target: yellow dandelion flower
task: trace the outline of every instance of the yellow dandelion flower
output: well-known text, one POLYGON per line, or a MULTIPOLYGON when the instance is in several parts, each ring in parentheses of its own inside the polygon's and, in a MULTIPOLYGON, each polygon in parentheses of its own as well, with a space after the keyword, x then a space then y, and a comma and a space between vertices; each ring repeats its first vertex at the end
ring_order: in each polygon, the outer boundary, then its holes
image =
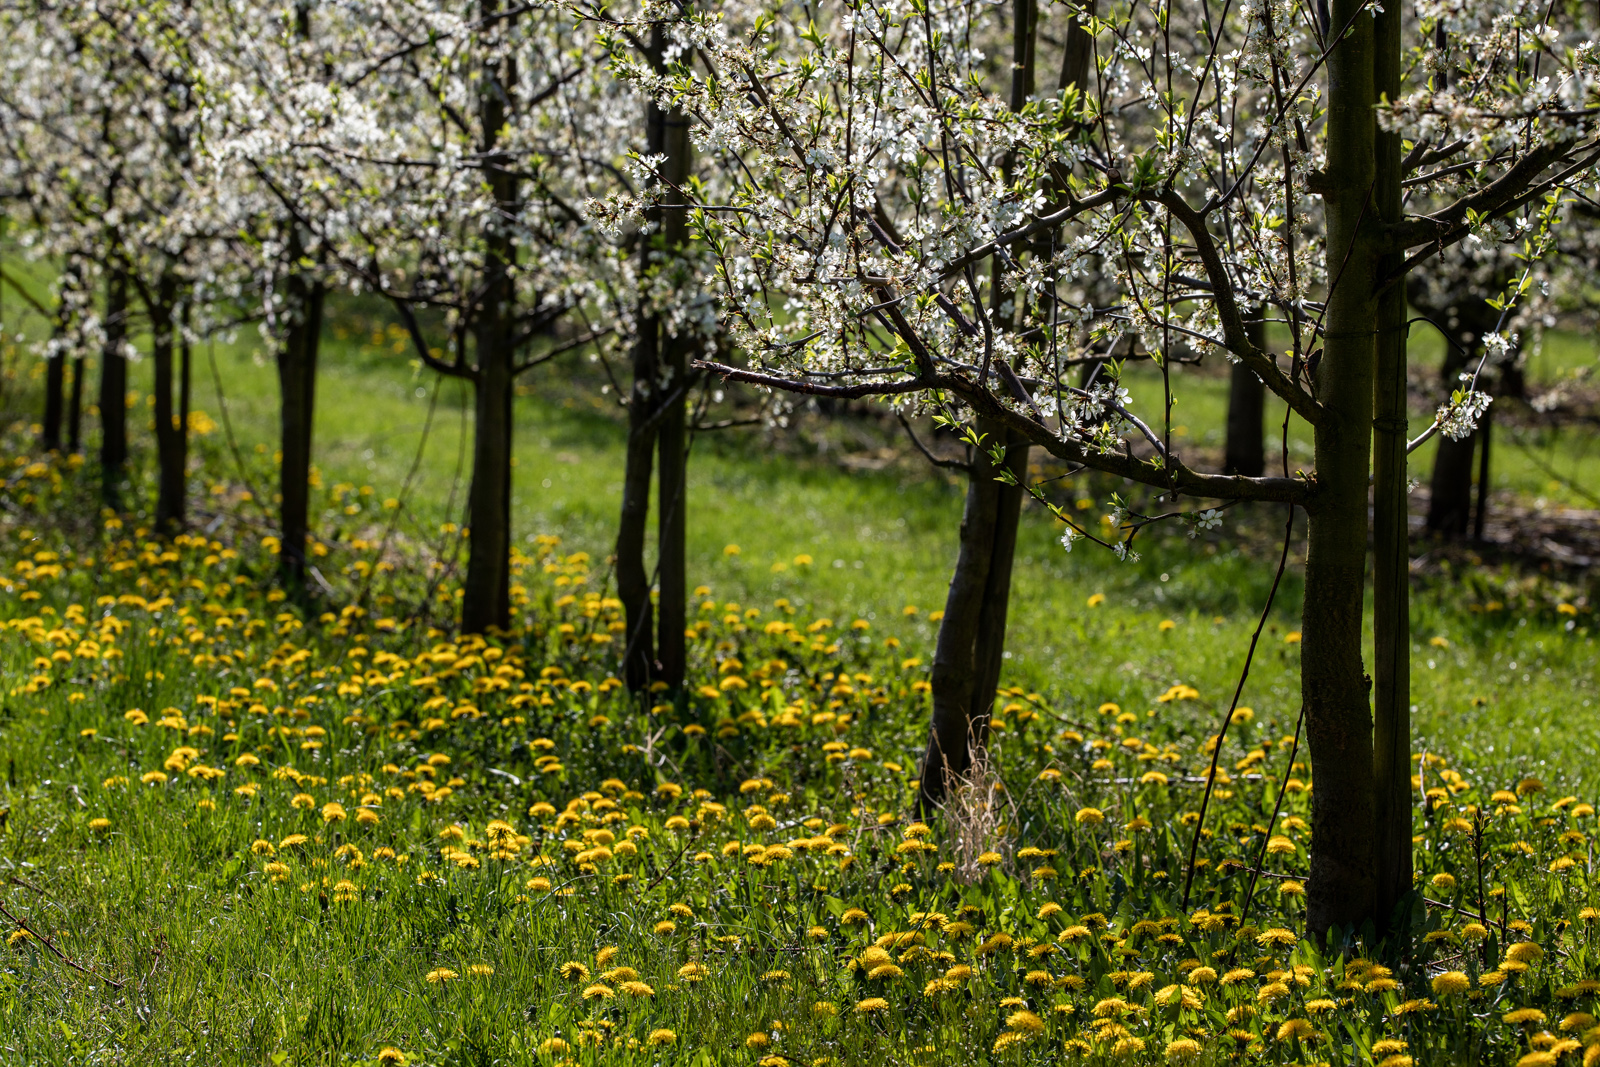
POLYGON ((458 973, 448 968, 437 968, 428 972, 426 976, 426 981, 430 984, 441 984, 446 983, 459 977, 458 973))
POLYGON ((859 1014, 868 1014, 887 1011, 889 1006, 886 999, 878 997, 870 997, 857 1002, 854 1011, 859 1014))
POLYGON ((1281 1042, 1291 1040, 1310 1041, 1316 1037, 1316 1031, 1314 1027, 1307 1019, 1289 1019, 1280 1025, 1276 1033, 1277 1040, 1281 1042))
POLYGON ((647 1044, 652 1047, 660 1047, 676 1045, 677 1037, 674 1031, 664 1028, 659 1028, 651 1031, 647 1039, 647 1044))
POLYGON ((1456 970, 1444 972, 1434 977, 1431 982, 1431 988, 1435 995, 1443 996, 1463 993, 1471 990, 1471 981, 1468 975, 1464 972, 1456 970))
POLYGON ((1168 1061, 1176 1063, 1188 1063, 1198 1058, 1202 1050, 1201 1045, 1196 1041, 1190 1038, 1180 1038, 1169 1042, 1165 1050, 1165 1057, 1168 1061))
POLYGON ((389 1046, 381 1049, 377 1056, 378 1063, 384 1067, 403 1067, 407 1062, 407 1055, 395 1047, 389 1046))
POLYGON ((612 1000, 615 996, 615 992, 609 987, 601 983, 596 983, 586 987, 581 994, 585 1000, 612 1000))
POLYGON ((1527 1007, 1510 1011, 1502 1016, 1504 1023, 1511 1025, 1541 1025, 1547 1020, 1544 1012, 1536 1008, 1527 1007))

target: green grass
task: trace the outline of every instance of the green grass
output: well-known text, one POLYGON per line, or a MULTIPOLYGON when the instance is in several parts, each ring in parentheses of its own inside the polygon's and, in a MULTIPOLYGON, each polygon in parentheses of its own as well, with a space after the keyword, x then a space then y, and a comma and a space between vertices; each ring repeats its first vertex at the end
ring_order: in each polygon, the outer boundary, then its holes
MULTIPOLYGON (((475 654, 443 632, 376 630, 371 619, 298 618, 271 598, 260 514, 237 491, 269 492, 276 389, 272 369, 244 344, 213 351, 242 465, 220 428, 201 440, 194 501, 217 546, 185 543, 166 561, 133 528, 69 537, 94 521, 92 470, 10 468, 0 529, 3 702, 0 901, 94 975, 76 972, 28 938, 0 951, 0 1063, 372 1063, 391 1044, 426 1064, 554 1063, 553 1037, 585 1063, 911 1062, 1078 1062, 1066 1043, 1089 1033, 1095 1004, 1117 994, 1142 1010, 1123 1020, 1151 1063, 1187 1031, 1203 1032, 1207 1061, 1224 1062, 1227 1027, 1250 1030, 1250 1059, 1296 1063, 1314 1054, 1276 1032, 1358 968, 1255 940, 1264 927, 1301 928, 1304 907, 1278 883, 1305 870, 1305 831, 1280 822, 1294 850, 1272 857, 1247 930, 1180 919, 1173 943, 1133 930, 1139 919, 1179 919, 1180 880, 1204 739, 1218 728, 1271 581, 1282 515, 1239 509, 1217 536, 1150 536, 1136 564, 1061 545, 1044 509, 1029 507, 1019 541, 1004 720, 994 754, 1011 796, 996 819, 967 822, 1003 862, 984 874, 951 826, 935 825, 936 854, 899 856, 928 704, 920 691, 954 548, 962 489, 912 462, 866 472, 744 430, 697 441, 689 492, 691 579, 713 591, 696 605, 695 686, 743 676, 748 684, 644 716, 622 696, 554 685, 542 667, 600 686, 614 667, 612 645, 567 639, 555 626, 617 627, 606 562, 619 501, 623 423, 594 391, 536 375, 517 404, 516 528, 528 601, 507 656, 451 670, 431 653, 475 654), (978 933, 1053 941, 1085 914, 1102 913, 1135 957, 1069 937, 1056 957, 974 952, 974 939, 926 930, 927 947, 975 967, 957 998, 922 995, 948 961, 902 960, 903 978, 869 979, 851 967, 880 934, 911 931, 914 912, 966 910, 978 933), (1231 967, 1311 966, 1312 983, 1258 1009, 1255 979, 1181 1015, 1151 999, 1193 957, 1231 967), (583 871, 563 843, 593 845, 607 812, 571 803, 586 792, 614 799, 639 848, 583 871), (802 848, 766 867, 723 855, 725 843, 780 845, 834 825, 855 862, 802 848), (585 1000, 606 945, 655 992, 585 1000), (1045 1034, 997 1053, 1018 1007, 1040 1014, 1045 1034), (448 755, 435 779, 460 778, 441 802, 414 791, 430 754, 448 755), (516 826, 515 855, 493 857, 492 819, 516 826), (122 659, 73 657, 92 628, 122 659), (64 553, 60 576, 19 565, 42 550, 64 553), (99 596, 176 597, 157 612, 99 596), (490 664, 513 661, 523 676, 496 690, 490 664), (381 801, 375 825, 354 821, 368 789, 381 801), (1026 984, 1037 968, 1085 986, 1026 984), (562 961, 585 963, 588 981, 562 978, 562 961), (697 985, 678 975, 693 960, 711 972, 697 985), (227 770, 214 784, 187 772, 198 764, 227 770), (841 921, 851 906, 872 916, 866 929, 841 921), (766 633, 768 621, 792 623, 805 637, 766 633), (707 795, 658 796, 663 780, 707 795), (1104 825, 1073 817, 1084 806, 1105 811, 1104 825), (965 863, 970 879, 938 870, 938 861, 965 863), (882 992, 882 1016, 853 1008, 882 992), (1200 696, 1161 702, 1181 682, 1200 696), (1174 785, 1138 781, 1159 766, 1174 785), (129 624, 107 637, 103 614, 129 624), (841 670, 857 692, 834 693, 841 670), (664 1027, 676 1044, 647 1044, 664 1027)), ((1484 861, 1490 918, 1527 920, 1525 935, 1496 924, 1487 962, 1463 950, 1463 919, 1436 907, 1423 929, 1454 929, 1397 971, 1400 989, 1365 993, 1317 1023, 1320 1059, 1339 1049, 1364 1062, 1375 1038, 1404 1038, 1419 1063, 1515 1063, 1527 1037, 1498 1019, 1513 1006, 1595 1010, 1553 991, 1595 972, 1590 882, 1548 867, 1589 847, 1593 824, 1550 800, 1600 791, 1592 613, 1584 590, 1538 574, 1461 568, 1419 582, 1414 599, 1414 720, 1430 786, 1460 794, 1420 824, 1419 870, 1457 878, 1426 892, 1477 913, 1476 854, 1442 822, 1476 804, 1489 813, 1484 861), (1429 989, 1438 969, 1484 970, 1509 934, 1543 943, 1548 962, 1471 1000, 1429 989), (1548 785, 1513 811, 1488 795, 1533 774, 1548 785), (1395 1016, 1401 1002, 1427 995, 1439 1009, 1395 1016)), ((353 586, 418 454, 433 384, 354 319, 325 351, 317 432, 323 569, 338 590, 353 586)), ((1266 774, 1218 794, 1192 911, 1242 902, 1248 877, 1218 870, 1224 858, 1254 863, 1286 766, 1298 701, 1296 626, 1302 529, 1242 701, 1256 717, 1231 731, 1222 767, 1266 774)), ((462 395, 446 382, 400 519, 407 562, 451 546, 440 525, 461 519, 462 395)), ((380 587, 394 613, 420 595, 427 571, 406 565, 380 587)), ((196 406, 221 418, 206 348, 197 353, 196 406)), ((1100 507, 1112 486, 1086 480, 1061 491, 1100 507)), ((1286 794, 1284 815, 1307 818, 1306 794, 1286 794)), ((848 432, 813 424, 836 448, 848 432)))

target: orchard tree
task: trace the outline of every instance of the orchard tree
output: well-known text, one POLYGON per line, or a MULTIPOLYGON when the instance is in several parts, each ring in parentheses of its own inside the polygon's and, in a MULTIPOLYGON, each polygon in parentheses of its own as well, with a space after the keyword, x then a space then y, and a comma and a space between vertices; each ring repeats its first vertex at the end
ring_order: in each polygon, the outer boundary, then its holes
MULTIPOLYGON (((1388 923, 1410 887, 1409 731, 1405 578, 1405 276, 1455 244, 1540 234, 1554 222, 1563 189, 1586 181, 1597 147, 1586 123, 1595 57, 1576 16, 1535 5, 1408 13, 1365 0, 1235 7, 1146 5, 1076 12, 1093 39, 1094 75, 1086 86, 1033 96, 1017 111, 978 77, 968 4, 839 2, 809 8, 803 27, 785 12, 739 22, 691 12, 676 31, 713 73, 680 63, 657 96, 695 114, 700 148, 738 166, 744 182, 694 220, 718 259, 726 323, 751 363, 708 367, 733 380, 819 396, 870 397, 927 409, 1002 464, 1010 434, 1067 462, 1151 487, 1172 506, 1199 497, 1184 519, 1209 526, 1216 502, 1255 500, 1304 507, 1310 519, 1303 609, 1302 696, 1315 778, 1309 917, 1314 931, 1388 923), (1253 476, 1210 473, 1189 465, 1171 438, 1178 346, 1242 363, 1312 431, 1314 469, 1253 476), (1162 368, 1163 411, 1141 419, 1114 373, 1082 388, 1067 376, 1068 339, 1082 332, 1097 341, 1134 331, 1162 368), (1361 657, 1369 491, 1374 488, 1375 698, 1361 657), (1101 263, 1115 273, 1119 297, 1111 306, 1074 302, 1067 291, 1082 273, 1101 263), (1462 92, 1429 83, 1437 22, 1462 55, 1462 92), (1265 310, 1287 327, 1287 351, 1269 350, 1251 325, 1265 310)), ((967 707, 935 707, 923 792, 936 798, 972 725, 967 707)), ((1482 406, 1468 390, 1434 422, 1441 427, 1482 406)), ((1059 509, 1066 545, 1091 536, 1059 509)), ((1126 536, 1110 545, 1124 559, 1135 552, 1126 536)))
POLYGON ((473 462, 466 517, 470 546, 460 623, 467 633, 510 626, 513 397, 518 377, 541 362, 631 329, 618 294, 631 286, 625 262, 580 210, 586 198, 611 193, 640 107, 631 91, 605 80, 586 27, 560 8, 485 0, 469 8, 423 0, 392 0, 373 9, 316 9, 283 31, 304 41, 297 64, 255 63, 257 72, 282 74, 283 85, 262 76, 234 87, 227 106, 241 117, 230 143, 215 146, 217 155, 244 160, 286 214, 285 251, 315 248, 331 277, 358 290, 379 293, 396 307, 423 365, 470 384, 474 398, 473 462))

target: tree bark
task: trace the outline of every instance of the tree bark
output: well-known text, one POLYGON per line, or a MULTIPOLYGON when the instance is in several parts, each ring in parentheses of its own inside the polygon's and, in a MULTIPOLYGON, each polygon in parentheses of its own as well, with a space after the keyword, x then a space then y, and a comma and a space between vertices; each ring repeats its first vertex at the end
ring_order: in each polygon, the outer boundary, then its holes
POLYGON ((127 361, 123 352, 126 336, 128 306, 126 274, 114 267, 107 276, 104 347, 102 353, 99 404, 102 433, 100 457, 103 503, 114 508, 120 504, 120 486, 127 462, 126 400, 127 386, 127 361))
POLYGON ((53 337, 48 353, 45 381, 44 411, 40 444, 44 452, 60 452, 62 447, 65 418, 65 380, 69 350, 72 346, 73 316, 77 311, 73 292, 81 282, 81 269, 74 259, 63 272, 53 328, 53 337))
POLYGON ((157 283, 157 289, 148 311, 151 322, 155 405, 154 409, 158 462, 158 495, 155 525, 166 533, 182 528, 185 519, 186 443, 187 428, 174 410, 174 353, 176 325, 174 321, 178 288, 176 276, 165 272, 157 283))
POLYGON ((974 660, 977 674, 969 712, 972 725, 970 732, 980 751, 986 746, 990 721, 1003 666, 1014 561, 1030 446, 1024 441, 1011 436, 1005 455, 1004 467, 1013 481, 996 483, 996 512, 989 566, 977 624, 974 660))
MULTIPOLYGON (((1394 935, 1406 926, 1403 904, 1414 895, 1410 772, 1410 712, 1409 541, 1407 467, 1407 313, 1404 278, 1392 282, 1378 300, 1374 378, 1373 469, 1374 770, 1377 865, 1376 918, 1379 931, 1394 935)), ((1398 99, 1401 88, 1401 6, 1389 3, 1374 17, 1375 89, 1381 98, 1398 99)), ((1376 134, 1374 202, 1378 218, 1387 225, 1402 222, 1401 135, 1380 130, 1376 134)), ((1388 278, 1403 265, 1404 255, 1392 254, 1378 258, 1378 277, 1388 278)))
MULTIPOLYGON (((618 595, 623 604, 627 629, 623 676, 631 691, 638 691, 659 680, 672 692, 682 687, 686 666, 686 487, 687 427, 685 405, 691 338, 670 333, 660 314, 642 307, 633 352, 633 375, 622 505, 616 549, 618 595), (657 484, 658 605, 651 602, 651 581, 644 560, 652 469, 658 449, 660 468, 657 484)), ((680 198, 670 191, 646 213, 640 244, 642 275, 673 271, 677 254, 687 241, 687 213, 677 206, 680 198)), ((650 102, 645 115, 647 154, 662 157, 661 174, 670 186, 681 188, 688 179, 691 160, 687 115, 677 110, 665 111, 650 102)), ((663 26, 654 25, 646 54, 653 67, 662 72, 667 40, 663 26)))
POLYGON ((72 374, 71 385, 67 400, 67 450, 73 454, 82 453, 81 423, 83 384, 83 377, 85 372, 86 356, 81 354, 72 359, 71 366, 72 374))
MULTIPOLYGON (((1229 403, 1227 412, 1224 473, 1256 477, 1263 475, 1265 471, 1264 415, 1266 388, 1258 376, 1242 363, 1234 363, 1230 369, 1229 403)), ((1266 328, 1264 322, 1254 321, 1247 325, 1251 342, 1262 350, 1266 350, 1266 328)), ((1260 319, 1266 309, 1258 309, 1255 318, 1260 319)))
POLYGON ((282 583, 301 597, 306 589, 306 543, 309 530, 309 503, 316 378, 325 287, 310 281, 299 265, 305 251, 298 227, 291 225, 287 256, 290 268, 286 283, 286 328, 278 353, 277 365, 280 390, 280 532, 279 576, 282 583))
MULTIPOLYGON (((657 638, 658 678, 674 693, 683 687, 686 669, 687 582, 686 537, 688 436, 687 417, 690 351, 695 341, 685 332, 662 337, 662 409, 659 433, 658 522, 659 593, 657 607, 657 638)), ((691 165, 691 148, 688 136, 689 117, 676 109, 663 118, 663 174, 669 185, 682 189, 687 183, 691 165)), ((669 193, 664 200, 662 227, 664 270, 679 271, 681 254, 688 239, 688 216, 677 195, 669 193)))
POLYGON ((1369 233, 1375 222, 1372 203, 1376 143, 1373 18, 1366 17, 1359 0, 1335 0, 1332 25, 1352 27, 1331 50, 1328 84, 1326 221, 1329 274, 1338 276, 1327 298, 1324 352, 1316 377, 1324 416, 1313 433, 1319 493, 1310 517, 1303 612, 1302 691, 1314 778, 1312 851, 1308 887, 1308 925, 1319 938, 1333 926, 1357 927, 1376 916, 1372 718, 1361 656, 1369 462, 1374 377, 1375 261, 1369 233))
MULTIPOLYGON (((476 354, 473 474, 468 500, 469 562, 463 589, 462 632, 471 633, 510 629, 510 568, 514 362, 515 244, 505 221, 517 217, 518 184, 508 155, 499 149, 499 136, 506 123, 510 88, 517 76, 511 59, 496 59, 487 64, 479 105, 485 179, 496 206, 484 236, 485 262, 480 288, 482 294, 473 331, 476 354)), ((498 7, 494 0, 486 0, 482 10, 487 19, 498 7)))
MULTIPOLYGON (((925 813, 941 805, 950 783, 966 773, 972 762, 972 748, 982 740, 974 736, 971 710, 977 687, 976 644, 993 556, 1001 484, 994 480, 995 467, 985 448, 972 449, 971 469, 960 533, 958 558, 949 586, 930 675, 933 705, 929 736, 920 774, 919 806, 925 813)), ((993 435, 997 427, 981 421, 977 431, 993 435)))
POLYGON ((655 315, 641 316, 632 354, 632 384, 629 412, 629 431, 625 461, 621 513, 616 549, 617 594, 623 605, 627 630, 623 661, 624 680, 631 691, 637 692, 649 685, 654 672, 654 617, 650 597, 650 579, 643 561, 656 433, 655 414, 660 332, 655 315))

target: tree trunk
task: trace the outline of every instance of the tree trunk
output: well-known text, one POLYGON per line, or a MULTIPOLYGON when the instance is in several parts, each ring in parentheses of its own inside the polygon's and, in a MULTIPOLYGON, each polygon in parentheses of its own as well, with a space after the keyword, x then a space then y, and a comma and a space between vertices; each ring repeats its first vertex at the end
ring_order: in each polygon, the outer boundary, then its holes
POLYGON ((61 275, 60 290, 46 366, 44 408, 40 446, 46 452, 59 452, 62 446, 65 415, 65 388, 66 366, 72 346, 72 318, 76 309, 73 291, 81 278, 77 264, 74 260, 61 275))
POLYGON ((1316 378, 1324 415, 1313 433, 1319 490, 1310 518, 1303 607, 1302 692, 1315 783, 1308 908, 1309 929, 1319 937, 1333 926, 1357 927, 1376 916, 1372 718, 1361 656, 1370 443, 1374 380, 1375 262, 1368 234, 1374 223, 1369 213, 1375 173, 1374 29, 1359 0, 1335 0, 1332 25, 1352 27, 1330 53, 1327 124, 1327 261, 1338 280, 1327 297, 1324 352, 1316 378))
POLYGON ((1458 441, 1439 435, 1431 478, 1429 506, 1425 523, 1427 531, 1450 538, 1465 538, 1468 532, 1472 508, 1473 462, 1479 430, 1458 441))
MULTIPOLYGON (((619 599, 623 602, 627 628, 623 670, 629 689, 637 692, 657 679, 674 691, 682 686, 686 665, 686 481, 687 431, 685 407, 690 337, 670 335, 660 315, 642 309, 634 348, 630 422, 616 560, 619 599), (658 608, 651 603, 651 582, 644 560, 651 474, 659 443, 657 540, 660 583, 658 608)), ((680 199, 669 191, 647 214, 640 240, 642 275, 673 270, 677 253, 687 241, 687 212, 673 207, 680 199)), ((661 173, 669 184, 682 188, 690 171, 689 118, 680 111, 665 112, 651 102, 645 111, 647 154, 662 157, 661 173)), ((653 26, 646 58, 660 71, 668 42, 662 25, 653 26)))
MULTIPOLYGON (((517 216, 518 181, 508 167, 511 159, 498 148, 498 138, 507 121, 508 88, 517 79, 512 60, 496 58, 487 65, 479 102, 479 118, 483 144, 484 176, 497 207, 485 233, 485 266, 474 336, 476 355, 473 473, 468 502, 469 562, 463 589, 462 632, 471 633, 510 629, 510 571, 514 360, 515 244, 504 222, 517 216)), ((482 9, 486 19, 499 4, 486 0, 482 9)))
POLYGON ((123 272, 113 268, 107 278, 104 349, 102 353, 99 404, 102 435, 100 458, 102 485, 102 502, 115 509, 120 502, 120 486, 127 460, 126 402, 127 384, 127 361, 123 352, 127 322, 127 278, 123 272))
MULTIPOLYGON (((694 344, 692 336, 682 333, 662 338, 662 411, 659 431, 658 538, 659 592, 657 608, 657 649, 659 677, 673 693, 682 688, 686 670, 687 579, 686 536, 688 431, 687 420, 690 351, 694 344)), ((687 184, 691 164, 691 148, 688 137, 689 118, 676 109, 664 117, 663 172, 668 183, 681 189, 687 184)), ((680 198, 670 192, 664 200, 662 226, 664 269, 675 272, 681 269, 679 259, 688 240, 687 210, 676 206, 680 198)))
MULTIPOLYGON (((1374 758, 1377 867, 1376 918, 1379 931, 1394 935, 1407 926, 1401 907, 1414 894, 1410 776, 1410 712, 1409 541, 1407 467, 1407 313, 1404 278, 1391 282, 1378 300, 1374 381, 1373 482, 1374 758)), ((1398 225, 1403 219, 1400 134, 1377 131, 1374 206, 1382 223, 1398 225)), ((1390 3, 1375 16, 1375 88, 1381 98, 1399 99, 1401 72, 1401 7, 1390 3)), ((1402 266, 1405 256, 1392 254, 1378 258, 1378 276, 1387 279, 1402 266)))
MULTIPOLYGON (((1229 403, 1227 412, 1224 473, 1256 477, 1263 475, 1265 468, 1264 413, 1266 389, 1259 377, 1242 363, 1234 363, 1230 369, 1229 403)), ((1247 324, 1251 342, 1265 352, 1267 343, 1265 323, 1257 321, 1247 324)), ((1254 316, 1258 319, 1265 315, 1265 309, 1258 309, 1254 316)))
POLYGON ((616 549, 617 594, 623 605, 627 629, 623 661, 624 681, 634 693, 648 686, 654 673, 654 619, 650 596, 650 580, 643 561, 656 433, 655 413, 660 331, 654 314, 641 316, 632 354, 632 387, 629 411, 629 429, 623 482, 622 505, 616 549))
POLYGON ((174 319, 177 297, 177 280, 173 274, 164 274, 158 282, 154 302, 148 309, 151 322, 155 404, 154 409, 158 462, 158 495, 155 526, 165 532, 173 532, 183 525, 185 514, 186 425, 182 424, 173 407, 175 324, 174 319))
POLYGON ((69 453, 82 453, 81 422, 83 385, 83 377, 85 372, 86 356, 80 355, 72 360, 72 379, 67 401, 67 446, 69 453))
POLYGON ((278 352, 278 374, 280 389, 280 515, 281 545, 279 559, 280 581, 301 597, 306 589, 306 544, 309 527, 310 477, 318 354, 325 289, 321 284, 310 282, 298 265, 305 249, 297 226, 290 226, 287 259, 291 266, 286 282, 286 330, 278 352))
POLYGON ((1013 481, 1009 483, 996 483, 996 514, 988 573, 986 577, 976 632, 975 655, 976 680, 969 711, 970 733, 980 750, 986 745, 990 720, 1002 671, 1006 639, 1009 603, 1020 514, 1025 492, 1023 481, 1027 477, 1029 444, 1011 436, 1006 452, 1004 466, 1013 481))
MULTIPOLYGON (((960 530, 958 559, 949 586, 930 675, 933 705, 929 736, 920 775, 919 805, 925 813, 941 805, 950 783, 966 773, 971 764, 973 747, 983 739, 975 737, 971 711, 978 684, 976 645, 992 565, 1001 485, 994 480, 995 468, 987 450, 977 447, 972 453, 965 508, 960 530)), ((997 427, 980 421, 978 431, 993 436, 997 427)))
POLYGON ((1481 442, 1477 485, 1476 506, 1473 522, 1473 540, 1481 543, 1484 539, 1487 510, 1491 491, 1491 456, 1493 412, 1492 406, 1480 417, 1477 431, 1475 435, 1481 442))

